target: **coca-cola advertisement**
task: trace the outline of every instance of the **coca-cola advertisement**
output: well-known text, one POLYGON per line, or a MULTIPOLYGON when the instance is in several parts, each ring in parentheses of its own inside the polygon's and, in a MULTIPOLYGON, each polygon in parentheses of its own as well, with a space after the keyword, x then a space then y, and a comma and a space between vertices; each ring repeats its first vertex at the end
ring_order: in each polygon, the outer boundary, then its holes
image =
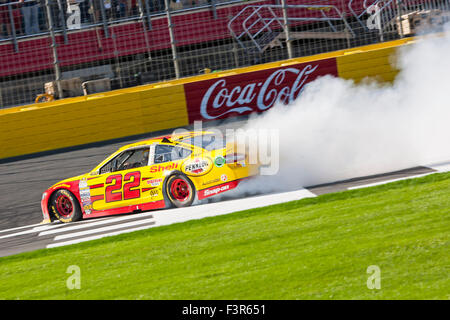
POLYGON ((184 85, 190 123, 197 120, 206 121, 238 116, 256 112, 261 113, 271 108, 277 103, 289 104, 293 102, 301 93, 305 85, 320 76, 327 75, 337 76, 336 58, 322 60, 296 64, 283 67, 269 69, 207 80, 198 82, 188 83, 184 85))

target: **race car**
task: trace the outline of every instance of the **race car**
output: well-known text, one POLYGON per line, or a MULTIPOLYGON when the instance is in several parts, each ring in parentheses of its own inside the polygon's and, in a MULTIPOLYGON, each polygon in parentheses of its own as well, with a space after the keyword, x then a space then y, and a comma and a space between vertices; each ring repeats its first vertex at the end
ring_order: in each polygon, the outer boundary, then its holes
POLYGON ((238 147, 233 143, 228 144, 222 139, 218 139, 214 132, 200 131, 154 138, 127 145, 114 152, 90 172, 85 174, 58 182, 43 193, 41 206, 44 218, 43 223, 48 223, 57 220, 66 223, 83 219, 128 213, 136 213, 156 209, 191 206, 196 198, 200 200, 236 188, 242 180, 258 173, 257 164, 249 164, 247 152, 237 153, 238 147))

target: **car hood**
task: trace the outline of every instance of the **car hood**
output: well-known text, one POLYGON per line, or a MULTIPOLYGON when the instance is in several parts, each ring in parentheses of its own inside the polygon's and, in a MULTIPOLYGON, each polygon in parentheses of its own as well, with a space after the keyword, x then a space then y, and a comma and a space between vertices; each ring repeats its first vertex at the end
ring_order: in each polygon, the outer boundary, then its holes
POLYGON ((64 184, 72 184, 77 182, 83 178, 88 176, 88 173, 87 173, 77 176, 65 179, 66 180, 62 180, 52 186, 51 188, 53 188, 57 186, 60 186, 64 184))

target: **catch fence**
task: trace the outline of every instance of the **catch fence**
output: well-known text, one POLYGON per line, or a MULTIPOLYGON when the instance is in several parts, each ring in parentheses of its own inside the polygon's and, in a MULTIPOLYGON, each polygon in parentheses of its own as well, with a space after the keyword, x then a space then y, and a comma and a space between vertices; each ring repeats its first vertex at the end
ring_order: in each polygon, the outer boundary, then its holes
POLYGON ((0 0, 0 108, 29 104, 35 102, 83 95, 251 65, 327 52, 407 37, 430 31, 441 31, 444 24, 450 20, 450 0, 258 0, 252 1, 184 0, 28 0, 21 2, 0 0))

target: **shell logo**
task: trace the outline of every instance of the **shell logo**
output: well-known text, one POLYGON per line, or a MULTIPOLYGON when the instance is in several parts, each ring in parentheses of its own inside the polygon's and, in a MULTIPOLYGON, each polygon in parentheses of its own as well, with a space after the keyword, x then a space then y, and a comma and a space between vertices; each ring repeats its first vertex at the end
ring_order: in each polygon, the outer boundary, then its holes
POLYGON ((185 174, 198 176, 203 175, 207 173, 211 170, 213 166, 213 162, 208 158, 196 158, 191 160, 187 160, 184 164, 183 163, 182 170, 185 174))

